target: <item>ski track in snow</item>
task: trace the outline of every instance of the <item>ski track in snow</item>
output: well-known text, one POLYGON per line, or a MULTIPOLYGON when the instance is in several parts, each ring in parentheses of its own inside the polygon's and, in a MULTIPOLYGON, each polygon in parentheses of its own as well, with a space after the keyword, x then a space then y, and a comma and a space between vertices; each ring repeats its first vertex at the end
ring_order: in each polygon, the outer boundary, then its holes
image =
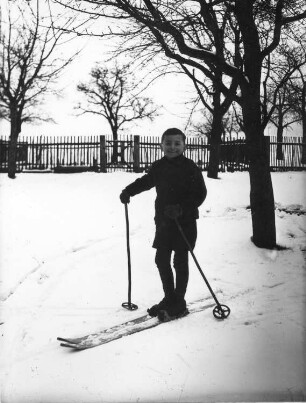
MULTIPOLYGON (((47 267, 51 265, 56 265, 57 262, 61 262, 61 260, 66 260, 70 255, 84 251, 96 245, 104 242, 110 239, 111 235, 100 239, 91 240, 81 245, 76 246, 69 249, 57 255, 45 260, 40 263, 18 280, 14 287, 13 287, 3 295, 0 296, 0 301, 5 302, 9 298, 34 274, 47 267)), ((207 218, 211 218, 220 217, 232 219, 237 219, 236 215, 239 214, 237 211, 242 210, 242 211, 246 210, 246 217, 249 218, 248 207, 234 208, 236 207, 226 207, 222 213, 215 213, 210 210, 206 212, 208 214, 203 214, 203 217, 207 218)), ((142 228, 141 225, 136 225, 130 232, 130 236, 136 235, 142 228)), ((43 273, 40 277, 40 284, 47 280, 49 276, 43 273)), ((124 235, 122 233, 121 237, 124 235)))
MULTIPOLYGON (((29 272, 9 291, 8 295, 0 298, 3 303, 10 297, 16 293, 18 289, 24 285, 27 280, 31 280, 32 275, 36 274, 40 277, 36 280, 37 284, 42 284, 49 279, 49 275, 44 273, 39 274, 38 272, 51 266, 55 266, 62 261, 64 261, 67 268, 75 262, 75 255, 78 255, 78 258, 82 258, 81 253, 86 252, 90 253, 89 249, 96 245, 99 245, 110 239, 106 237, 101 239, 92 240, 76 247, 73 247, 63 253, 60 254, 40 263, 29 272)), ((210 217, 221 217, 227 219, 236 219, 236 215, 238 208, 228 207, 225 208, 223 213, 214 215, 203 215, 206 219, 210 217)), ((138 226, 131 232, 130 236, 136 235, 142 226, 138 226)), ((295 212, 295 208, 293 212, 288 212, 289 208, 284 207, 279 211, 284 211, 289 214, 300 214, 295 212)), ((273 288, 283 284, 284 283, 276 283, 278 284, 264 285, 264 287, 273 288)), ((255 290, 254 289, 247 289, 240 292, 240 296, 255 290)), ((296 234, 289 232, 288 235, 289 238, 296 238, 296 234)), ((222 282, 221 278, 214 277, 211 280, 222 282)), ((57 281, 53 281, 55 287, 60 280, 58 277, 57 281)), ((222 293, 222 289, 217 289, 215 293, 222 293)), ((243 211, 249 209, 246 207, 241 207, 243 211)), ((249 218, 249 214, 246 214, 245 218, 249 218)), ((299 228, 305 233, 304 229, 301 227, 299 228)), ((267 252, 268 254, 270 253, 273 257, 273 252, 267 252)), ((68 270, 73 271, 73 267, 68 270)), ((66 270, 65 275, 69 274, 66 270)), ((63 275, 59 272, 59 276, 63 275)), ((226 263, 231 264, 231 261, 226 263)), ((239 215, 239 216, 241 220, 241 215, 239 215)), ((104 250, 106 250, 104 245, 104 250)), ((41 303, 43 303, 42 299, 41 303)))
MULTIPOLYGON (((71 248, 63 253, 41 262, 30 271, 23 276, 13 288, 6 292, 6 295, 0 297, 0 302, 5 302, 10 297, 15 294, 19 287, 23 286, 23 285, 32 275, 36 273, 41 269, 47 266, 55 264, 59 261, 69 259, 69 255, 75 254, 79 254, 79 253, 87 250, 92 247, 96 245, 104 242, 110 238, 108 237, 102 239, 92 240, 91 242, 87 242, 83 245, 71 248)), ((45 274, 41 274, 39 283, 43 283, 49 276, 45 274)))
MULTIPOLYGON (((120 307, 126 299, 127 274, 124 212, 118 200, 119 191, 138 176, 133 174, 107 175, 85 174, 44 178, 37 174, 38 187, 33 176, 19 175, 16 182, 7 182, 2 185, 6 210, 18 197, 18 191, 26 189, 24 205, 20 206, 16 222, 23 223, 22 211, 26 214, 36 208, 44 226, 53 230, 56 217, 60 223, 59 234, 41 231, 46 238, 40 250, 39 223, 35 223, 32 234, 26 218, 18 234, 17 244, 27 260, 23 268, 13 254, 13 247, 6 253, 5 270, 15 270, 1 302, 4 314, 0 321, 4 349, 1 364, 1 375, 6 402, 44 403, 48 402, 67 403, 106 401, 145 401, 148 396, 156 401, 225 401, 227 396, 245 401, 264 401, 266 396, 290 400, 305 399, 305 390, 299 375, 305 366, 301 352, 301 339, 306 329, 303 317, 305 300, 305 231, 305 199, 298 184, 290 191, 286 186, 301 182, 301 174, 274 175, 278 242, 285 250, 268 250, 255 248, 251 241, 251 217, 248 202, 247 174, 223 175, 222 181, 207 181, 209 197, 200 210, 198 241, 195 253, 219 301, 231 307, 230 319, 216 323, 210 310, 188 316, 181 321, 174 322, 78 355, 59 349, 56 336, 81 336, 143 315, 148 307, 163 295, 154 262, 154 251, 151 247, 154 232, 153 211, 154 191, 133 198, 129 206, 132 268, 133 274, 132 301, 139 305, 139 311, 129 312, 120 307), (30 251, 22 236, 31 238, 30 251), (61 205, 71 203, 72 212, 61 205), (39 198, 45 192, 43 208, 39 198), (54 209, 49 217, 47 209, 54 209)), ((190 257, 190 279, 187 296, 189 302, 210 295, 190 257)))
MULTIPOLYGON (((111 235, 103 238, 88 241, 82 245, 79 245, 71 248, 57 255, 43 261, 36 266, 22 277, 14 287, 7 291, 5 295, 0 295, 0 301, 4 302, 17 292, 16 291, 33 275, 38 273, 42 269, 46 269, 46 267, 53 266, 62 261, 69 262, 70 260, 74 261, 74 256, 68 257, 71 255, 78 254, 81 252, 86 251, 96 245, 103 243, 111 238, 111 235)), ((224 209, 222 213, 208 210, 201 216, 204 218, 216 218, 216 217, 236 220, 238 215, 239 219, 249 218, 249 207, 231 207, 229 206, 224 209), (243 215, 241 217, 241 211, 243 215)), ((37 282, 41 284, 48 280, 49 276, 50 275, 42 273, 37 281, 37 282)), ((136 234, 142 229, 141 225, 136 225, 130 232, 131 237, 136 234)), ((281 211, 291 214, 289 205, 288 208, 283 207, 281 211)), ((293 214, 297 214, 295 207, 293 210, 293 214)))

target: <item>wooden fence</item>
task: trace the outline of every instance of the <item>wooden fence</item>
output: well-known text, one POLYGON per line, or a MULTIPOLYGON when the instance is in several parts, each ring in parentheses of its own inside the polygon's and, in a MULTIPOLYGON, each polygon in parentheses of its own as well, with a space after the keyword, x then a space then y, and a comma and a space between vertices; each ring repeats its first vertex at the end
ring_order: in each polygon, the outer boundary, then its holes
MULTIPOLYGON (((19 171, 76 172, 90 171, 103 172, 110 172, 116 170, 132 172, 145 172, 155 160, 161 158, 160 139, 156 137, 128 136, 122 136, 116 142, 109 137, 103 136, 81 137, 43 137, 21 137, 18 143, 17 162, 17 170, 19 171)), ((267 137, 267 149, 269 149, 271 170, 301 170, 306 168, 306 164, 302 164, 302 149, 305 145, 300 138, 284 138, 284 142, 278 144, 275 137, 267 137), (282 159, 277 158, 281 153, 282 159)), ((248 161, 246 155, 246 145, 243 139, 223 141, 221 145, 219 167, 220 171, 243 171, 248 169, 248 161)), ((185 155, 193 160, 203 171, 207 170, 209 158, 209 145, 205 139, 199 138, 187 138, 185 155)), ((0 138, 0 172, 6 172, 8 164, 8 138, 0 138)))

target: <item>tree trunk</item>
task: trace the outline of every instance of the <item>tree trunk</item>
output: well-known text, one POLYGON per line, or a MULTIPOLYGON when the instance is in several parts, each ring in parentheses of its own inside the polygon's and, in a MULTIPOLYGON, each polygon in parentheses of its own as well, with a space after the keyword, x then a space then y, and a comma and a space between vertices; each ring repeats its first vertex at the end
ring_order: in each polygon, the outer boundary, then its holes
POLYGON ((243 106, 244 121, 249 162, 250 192, 250 202, 252 218, 253 235, 252 240, 256 246, 271 249, 276 246, 275 210, 273 189, 270 170, 269 158, 269 154, 266 148, 265 143, 264 133, 261 127, 260 110, 260 101, 258 96, 258 103, 254 98, 254 96, 250 96, 246 101, 243 106))
POLYGON ((118 163, 118 132, 116 128, 113 128, 113 150, 111 159, 111 163, 118 163))
POLYGON ((17 147, 18 137, 21 131, 21 120, 19 116, 15 112, 11 112, 11 124, 10 137, 8 153, 8 176, 11 180, 16 178, 17 158, 17 147))
POLYGON ((241 103, 249 161, 250 191, 250 200, 252 219, 253 235, 252 240, 257 247, 272 248, 276 246, 276 237, 274 199, 268 154, 265 149, 264 136, 264 132, 261 126, 261 99, 260 94, 262 61, 258 28, 254 20, 253 7, 254 2, 242 0, 236 0, 235 5, 237 18, 241 31, 241 35, 244 47, 244 72, 246 80, 241 80, 240 84, 241 92, 241 103))
POLYGON ((279 112, 278 120, 277 135, 277 145, 276 156, 277 160, 283 160, 284 156, 283 155, 283 149, 282 145, 283 139, 283 115, 280 109, 279 112))
POLYGON ((16 175, 16 169, 17 163, 16 165, 17 153, 17 146, 18 136, 14 135, 11 133, 9 142, 8 155, 8 177, 11 179, 15 179, 16 175))
POLYGON ((268 160, 265 155, 266 151, 262 149, 262 155, 250 160, 249 174, 250 178, 250 199, 253 230, 253 235, 252 239, 255 245, 257 246, 271 249, 276 246, 275 210, 273 189, 271 177, 268 160))
POLYGON ((219 107, 214 109, 212 126, 211 130, 210 143, 210 151, 208 169, 207 175, 209 178, 218 179, 219 166, 220 156, 220 148, 222 133, 222 120, 223 114, 219 107))
POLYGON ((303 139, 302 158, 302 163, 305 164, 306 164, 306 82, 303 83, 302 98, 302 121, 303 135, 303 139))
MULTIPOLYGON (((222 123, 224 112, 221 106, 221 93, 219 89, 214 85, 213 102, 213 117, 211 130, 210 141, 210 152, 207 177, 215 179, 218 179, 219 166, 220 158, 220 148, 222 133, 222 123)), ((216 76, 217 81, 222 81, 222 73, 217 71, 216 76)))

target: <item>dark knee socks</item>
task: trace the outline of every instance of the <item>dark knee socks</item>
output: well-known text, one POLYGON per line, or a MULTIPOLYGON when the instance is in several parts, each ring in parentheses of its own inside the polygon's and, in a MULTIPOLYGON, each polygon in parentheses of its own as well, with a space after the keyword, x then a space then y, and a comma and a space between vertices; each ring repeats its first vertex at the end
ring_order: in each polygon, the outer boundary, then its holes
POLYGON ((189 277, 188 258, 188 251, 184 250, 180 251, 176 251, 174 254, 174 268, 176 272, 176 289, 174 286, 174 280, 173 273, 171 267, 171 255, 172 251, 167 249, 157 249, 155 261, 158 268, 164 291, 166 297, 172 298, 175 294, 181 298, 184 298, 186 291, 189 277))
POLYGON ((183 251, 179 251, 175 252, 174 257, 174 266, 176 273, 176 293, 179 297, 184 298, 185 296, 189 278, 188 256, 188 251, 182 250, 183 251))

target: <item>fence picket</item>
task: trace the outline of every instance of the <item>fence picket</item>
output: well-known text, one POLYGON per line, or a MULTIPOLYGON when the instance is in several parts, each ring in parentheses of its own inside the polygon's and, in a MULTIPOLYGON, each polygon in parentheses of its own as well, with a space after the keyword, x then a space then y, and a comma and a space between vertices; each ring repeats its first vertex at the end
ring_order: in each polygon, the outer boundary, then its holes
MULTIPOLYGON (((118 162, 111 163, 114 142, 112 138, 104 136, 76 137, 68 136, 50 137, 46 136, 34 137, 21 137, 18 143, 18 157, 17 164, 18 170, 45 169, 51 170, 63 168, 68 169, 99 170, 105 172, 117 169, 131 171, 147 171, 153 162, 162 156, 159 137, 143 136, 120 136, 117 141, 118 149, 118 162)), ((282 143, 278 143, 276 137, 271 136, 269 148, 270 152, 270 170, 306 170, 306 164, 302 164, 302 152, 304 145, 301 138, 284 138, 282 143), (281 144, 283 153, 283 159, 277 159, 277 148, 281 144)), ((246 158, 245 142, 242 138, 234 139, 229 138, 222 142, 220 148, 220 158, 219 167, 220 171, 242 171, 248 169, 248 162, 246 158)), ((205 139, 199 138, 187 138, 186 145, 186 156, 194 160, 201 170, 207 170, 209 159, 209 145, 205 139)), ((7 171, 9 138, 0 136, 0 172, 7 171)))

